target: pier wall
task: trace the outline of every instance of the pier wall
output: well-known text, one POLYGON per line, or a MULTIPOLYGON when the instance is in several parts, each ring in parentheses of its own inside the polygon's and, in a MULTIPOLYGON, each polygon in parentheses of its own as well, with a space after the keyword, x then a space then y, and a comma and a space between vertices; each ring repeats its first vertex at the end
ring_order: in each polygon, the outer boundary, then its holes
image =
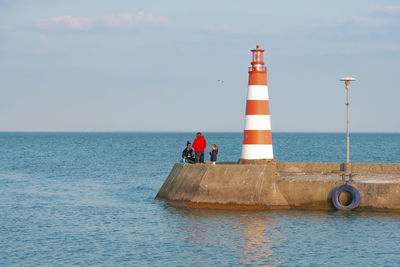
MULTIPOLYGON (((324 163, 278 162, 276 166, 270 165, 246 165, 230 163, 223 163, 215 165, 207 164, 200 164, 196 165, 176 163, 155 198, 162 200, 173 205, 181 205, 196 208, 229 209, 286 209, 290 208, 309 209, 333 209, 331 202, 331 195, 334 188, 343 184, 341 175, 346 171, 343 163, 324 163)), ((357 188, 360 194, 360 203, 358 209, 382 209, 400 211, 400 164, 362 163, 351 163, 351 170, 354 175, 352 184, 357 188)))
POLYGON ((348 163, 350 164, 342 163, 323 163, 301 162, 278 162, 277 167, 279 172, 296 173, 315 173, 319 172, 328 173, 332 173, 336 172, 338 173, 346 171, 346 165, 349 165, 351 173, 368 174, 400 174, 400 163, 348 163))

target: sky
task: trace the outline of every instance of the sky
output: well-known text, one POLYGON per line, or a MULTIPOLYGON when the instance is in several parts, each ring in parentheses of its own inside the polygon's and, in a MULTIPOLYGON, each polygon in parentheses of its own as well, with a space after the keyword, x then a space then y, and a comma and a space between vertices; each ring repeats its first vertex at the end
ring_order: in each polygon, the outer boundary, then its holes
POLYGON ((350 131, 355 132, 400 132, 400 1, 347 1, 241 1, 113 0, 0 0, 0 131, 168 131, 243 132, 251 50, 258 44, 265 50, 264 62, 267 66, 272 132, 346 132, 345 91, 344 83, 338 80, 346 75, 357 79, 350 87, 350 131))

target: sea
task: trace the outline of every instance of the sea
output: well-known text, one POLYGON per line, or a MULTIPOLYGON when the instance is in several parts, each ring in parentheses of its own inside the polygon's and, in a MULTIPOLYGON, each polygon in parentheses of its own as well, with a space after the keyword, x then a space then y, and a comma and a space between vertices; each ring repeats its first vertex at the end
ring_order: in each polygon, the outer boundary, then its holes
MULTIPOLYGON (((179 161, 188 140, 193 141, 196 133, 22 133, 2 132, 0 136, 0 266, 280 266, 400 266, 400 214, 387 212, 280 210, 252 211, 230 211, 193 209, 173 207, 153 200, 175 163, 179 161)), ((273 133, 274 154, 278 161, 297 162, 344 162, 346 158, 346 133, 273 133)), ((350 162, 400 163, 400 133, 351 133, 350 138, 350 162)), ((212 143, 217 144, 220 152, 218 161, 237 161, 241 154, 242 133, 205 133, 209 148, 212 143)))

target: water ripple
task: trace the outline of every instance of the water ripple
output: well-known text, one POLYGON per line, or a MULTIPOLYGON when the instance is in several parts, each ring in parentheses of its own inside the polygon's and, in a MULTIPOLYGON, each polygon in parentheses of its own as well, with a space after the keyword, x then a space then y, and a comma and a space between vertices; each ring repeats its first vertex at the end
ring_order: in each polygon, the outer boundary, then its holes
MULTIPOLYGON (((162 203, 153 203, 153 199, 174 164, 179 158, 186 141, 194 139, 192 133, 10 133, 0 133, 0 266, 58 265, 127 266, 200 266, 207 265, 234 266, 303 266, 322 265, 395 266, 400 265, 400 215, 395 213, 373 212, 268 211, 242 211, 198 210, 171 207, 162 203)), ((276 155, 279 161, 343 161, 345 156, 344 134, 277 134, 273 135, 276 155)), ((400 158, 400 134, 352 134, 351 160, 361 162, 398 162, 400 158)), ((242 135, 233 133, 205 133, 209 143, 217 143, 220 148, 220 160, 235 161, 239 158, 242 135)))

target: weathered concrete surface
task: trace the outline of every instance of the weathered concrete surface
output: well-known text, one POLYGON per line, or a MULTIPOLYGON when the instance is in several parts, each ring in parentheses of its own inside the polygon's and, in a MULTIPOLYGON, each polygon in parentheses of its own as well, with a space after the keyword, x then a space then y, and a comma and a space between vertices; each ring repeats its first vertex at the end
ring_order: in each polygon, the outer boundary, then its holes
MULTIPOLYGON (((336 173, 344 172, 346 164, 342 163, 322 163, 300 162, 278 162, 277 167, 279 172, 283 172, 292 173, 290 172, 299 173, 311 173, 315 172, 322 173, 331 173, 338 172, 336 173)), ((376 174, 400 174, 400 163, 350 163, 351 173, 376 174)))
MULTIPOLYGON (((329 209, 333 208, 331 202, 331 195, 334 188, 343 184, 341 174, 335 174, 300 173, 299 173, 280 173, 276 180, 277 186, 282 195, 284 195, 290 207, 294 208, 315 209, 329 209)), ((377 209, 400 210, 400 174, 358 174, 353 177, 353 182, 349 183, 357 188, 360 194, 360 200, 359 209, 377 209)))
MULTIPOLYGON (((290 208, 313 209, 332 209, 331 200, 331 193, 334 188, 343 184, 341 175, 344 171, 344 165, 340 163, 296 163, 280 162, 275 165, 248 165, 228 163, 213 165, 205 164, 195 165, 176 163, 156 197, 174 205, 183 205, 195 208, 240 209, 277 209, 290 208)), ((360 191, 360 204, 358 209, 384 209, 396 211, 400 211, 400 164, 384 164, 352 163, 351 168, 354 175, 352 184, 360 191)))
POLYGON ((156 197, 156 199, 164 200, 170 203, 195 207, 208 207, 216 208, 226 206, 230 206, 234 208, 250 208, 261 209, 265 208, 265 203, 272 205, 278 205, 285 202, 284 198, 280 194, 275 187, 273 168, 267 165, 250 165, 230 164, 219 164, 215 165, 203 164, 198 164, 194 165, 177 163, 164 183, 156 197))
POLYGON ((228 166, 220 165, 209 165, 207 171, 201 181, 199 191, 190 201, 194 203, 217 203, 226 205, 237 204, 249 206, 250 205, 263 205, 267 204, 274 205, 278 205, 285 202, 283 196, 276 190, 274 181, 273 168, 266 165, 255 165, 249 168, 244 165, 237 164, 228 166))

